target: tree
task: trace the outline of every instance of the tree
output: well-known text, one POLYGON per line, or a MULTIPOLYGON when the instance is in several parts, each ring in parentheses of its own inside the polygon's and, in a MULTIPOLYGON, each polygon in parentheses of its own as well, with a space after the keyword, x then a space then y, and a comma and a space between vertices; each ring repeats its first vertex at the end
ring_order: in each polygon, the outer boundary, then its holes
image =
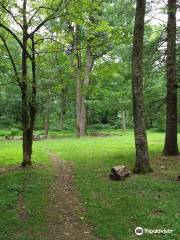
POLYGON ((176 69, 176 19, 177 1, 175 0, 168 0, 168 14, 167 35, 167 60, 166 64, 167 82, 167 97, 166 118, 166 130, 165 143, 163 153, 168 156, 169 155, 178 155, 179 153, 177 141, 177 90, 176 69))
POLYGON ((22 109, 21 114, 22 121, 23 139, 23 157, 22 166, 25 167, 31 164, 32 147, 33 139, 33 135, 36 113, 36 97, 37 93, 36 70, 36 40, 35 38, 38 31, 49 21, 56 18, 62 4, 63 4, 63 0, 59 2, 55 8, 51 8, 42 6, 37 6, 37 9, 33 10, 33 5, 27 0, 23 0, 22 6, 9 2, 13 5, 4 4, 4 2, 0 0, 0 6, 3 11, 10 17, 12 22, 16 27, 14 28, 20 29, 20 34, 16 29, 12 30, 7 23, 4 23, 3 19, 0 19, 0 27, 10 34, 17 42, 19 44, 21 51, 21 76, 18 72, 15 61, 7 44, 5 39, 1 36, 3 42, 9 56, 15 75, 16 80, 20 88, 21 92, 21 98, 22 102, 21 105, 22 109), (43 20, 39 22, 39 18, 36 17, 42 9, 48 9, 51 13, 45 16, 43 20), (31 72, 28 72, 29 67, 31 67, 31 72), (9 9, 12 8, 12 9, 16 8, 14 11, 9 9), (29 82, 29 76, 32 79, 29 82), (32 11, 28 11, 30 7, 32 11), (15 14, 17 10, 18 14, 15 14))
POLYGON ((135 139, 136 155, 136 160, 134 168, 134 173, 144 173, 152 171, 149 161, 147 140, 145 123, 144 114, 144 108, 143 85, 143 45, 144 27, 144 23, 146 4, 146 0, 137 0, 136 7, 135 23, 134 32, 133 43, 132 66, 132 82, 133 102, 133 106, 134 128, 135 139))
POLYGON ((88 93, 88 89, 90 85, 90 80, 94 65, 95 60, 103 56, 108 50, 108 46, 107 42, 108 38, 108 32, 110 35, 110 28, 107 21, 102 17, 103 1, 99 0, 95 2, 91 0, 81 0, 77 6, 72 9, 73 13, 72 15, 76 12, 74 19, 69 19, 69 29, 72 37, 71 44, 71 51, 73 54, 74 61, 73 62, 74 73, 76 82, 76 127, 78 136, 83 136, 87 134, 87 117, 88 113, 87 109, 88 93), (79 8, 82 11, 78 12, 79 8))

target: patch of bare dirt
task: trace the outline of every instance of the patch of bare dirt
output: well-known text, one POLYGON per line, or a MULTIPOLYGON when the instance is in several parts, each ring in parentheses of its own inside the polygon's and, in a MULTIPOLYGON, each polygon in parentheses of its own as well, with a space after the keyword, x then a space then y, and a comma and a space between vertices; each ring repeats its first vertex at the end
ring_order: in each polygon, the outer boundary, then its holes
POLYGON ((25 171, 31 169, 44 168, 44 165, 42 164, 37 163, 33 163, 33 165, 31 166, 29 166, 25 168, 23 168, 20 166, 14 165, 16 166, 1 167, 0 170, 0 176, 2 176, 8 174, 12 172, 19 171, 25 171))
POLYGON ((157 209, 153 211, 152 215, 156 216, 160 216, 166 213, 165 212, 165 211, 161 209, 157 209))
POLYGON ((24 194, 22 193, 20 193, 18 198, 18 202, 17 209, 18 216, 21 222, 25 223, 27 221, 28 217, 28 213, 25 205, 24 194))
POLYGON ((50 199, 50 203, 48 203, 46 211, 47 221, 47 231, 45 239, 50 240, 97 240, 97 238, 92 234, 93 230, 92 226, 88 225, 84 220, 84 210, 78 199, 77 194, 73 185, 73 179, 72 166, 69 162, 65 162, 61 160, 55 155, 52 153, 50 153, 50 157, 53 163, 56 174, 56 179, 51 187, 49 193, 50 199))
POLYGON ((151 176, 158 179, 173 181, 179 181, 178 178, 178 177, 180 173, 180 156, 167 156, 169 157, 161 156, 157 156, 156 158, 152 159, 151 163, 153 170, 153 172, 149 174, 151 176))

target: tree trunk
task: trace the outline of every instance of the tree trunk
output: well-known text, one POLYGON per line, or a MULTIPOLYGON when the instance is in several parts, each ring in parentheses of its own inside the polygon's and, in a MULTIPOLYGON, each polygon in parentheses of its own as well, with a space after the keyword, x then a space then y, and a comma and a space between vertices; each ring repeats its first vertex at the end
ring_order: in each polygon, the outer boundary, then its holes
POLYGON ((80 136, 81 134, 80 129, 80 122, 81 108, 82 94, 81 95, 82 88, 82 84, 81 67, 81 57, 80 40, 80 27, 77 25, 75 29, 75 38, 74 42, 76 50, 75 56, 76 58, 76 69, 75 73, 76 85, 76 126, 77 136, 80 136))
POLYGON ((27 32, 28 26, 27 27, 26 8, 27 2, 28 1, 24 0, 23 5, 23 38, 22 59, 22 85, 21 89, 22 97, 22 116, 23 138, 23 160, 21 165, 24 167, 28 166, 32 164, 31 159, 32 152, 33 136, 34 125, 35 121, 36 109, 36 78, 35 49, 34 34, 31 38, 32 44, 32 57, 31 61, 32 67, 32 92, 31 99, 29 99, 28 94, 27 70, 27 46, 28 36, 27 32))
POLYGON ((65 86, 64 88, 62 88, 61 94, 60 99, 61 97, 60 103, 61 101, 61 109, 60 120, 60 124, 62 131, 64 128, 64 124, 66 112, 66 98, 67 90, 65 86))
POLYGON ((30 130, 29 117, 28 108, 29 108, 27 100, 27 96, 22 96, 22 118, 23 136, 23 157, 22 166, 24 167, 30 165, 31 165, 31 161, 32 147, 32 141, 33 135, 31 129, 30 130))
POLYGON ((176 69, 176 13, 177 5, 176 7, 177 1, 175 0, 168 0, 168 15, 167 36, 167 63, 166 67, 167 71, 167 97, 166 118, 166 130, 165 143, 163 152, 165 156, 172 155, 178 155, 179 153, 177 141, 177 90, 176 69))
POLYGON ((48 137, 49 129, 49 113, 48 109, 46 109, 44 115, 44 132, 46 137, 48 137))
POLYGON ((23 159, 22 166, 24 167, 28 165, 31 165, 32 142, 32 137, 30 129, 30 117, 29 110, 28 95, 27 76, 27 52, 26 54, 27 48, 27 38, 28 40, 27 31, 27 27, 26 8, 27 2, 24 0, 23 5, 23 40, 22 59, 22 86, 21 90, 22 96, 22 118, 23 138, 23 159))
POLYGON ((136 160, 134 168, 134 173, 144 173, 152 171, 149 161, 147 140, 145 124, 144 109, 143 83, 143 45, 144 27, 144 23, 146 4, 146 0, 137 0, 136 10, 135 23, 133 43, 132 69, 132 82, 133 102, 133 106, 134 128, 135 141, 136 153, 136 160))
POLYGON ((86 62, 84 78, 83 85, 81 93, 82 93, 81 99, 81 103, 80 120, 80 125, 79 123, 80 129, 80 136, 85 136, 87 133, 87 107, 86 103, 87 97, 87 89, 89 85, 90 78, 91 64, 91 51, 90 46, 87 46, 86 55, 86 62))
POLYGON ((122 130, 125 131, 126 131, 126 112, 124 110, 122 113, 122 130))
POLYGON ((80 136, 85 136, 87 133, 87 128, 86 130, 87 124, 87 108, 86 104, 87 96, 87 89, 89 85, 90 75, 91 70, 92 68, 93 62, 91 58, 91 50, 90 45, 87 45, 85 56, 86 60, 85 66, 82 66, 82 61, 81 40, 81 33, 80 35, 81 30, 79 26, 77 25, 75 29, 75 39, 74 43, 76 51, 76 122, 77 136, 82 137, 80 136))
POLYGON ((82 99, 80 98, 82 98, 81 91, 81 70, 79 64, 79 62, 77 67, 76 74, 76 124, 77 136, 81 136, 80 118, 81 114, 81 103, 82 99))

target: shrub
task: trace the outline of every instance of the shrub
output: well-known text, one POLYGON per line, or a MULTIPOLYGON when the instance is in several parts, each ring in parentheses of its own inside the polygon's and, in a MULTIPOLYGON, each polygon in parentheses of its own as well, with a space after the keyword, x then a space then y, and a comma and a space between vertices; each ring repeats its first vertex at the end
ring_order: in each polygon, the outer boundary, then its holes
POLYGON ((10 130, 10 135, 13 136, 17 136, 22 135, 22 133, 19 129, 13 128, 10 130))

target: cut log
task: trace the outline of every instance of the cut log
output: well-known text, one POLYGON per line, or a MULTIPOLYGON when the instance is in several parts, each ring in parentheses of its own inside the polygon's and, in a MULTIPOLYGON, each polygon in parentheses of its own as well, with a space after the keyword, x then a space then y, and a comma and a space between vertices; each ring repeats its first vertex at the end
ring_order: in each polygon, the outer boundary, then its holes
POLYGON ((5 139, 8 140, 13 140, 14 138, 14 136, 5 136, 5 139))
POLYGON ((125 166, 116 166, 111 169, 111 173, 109 177, 110 177, 111 180, 122 180, 130 175, 130 173, 129 169, 125 166))
POLYGON ((95 137, 105 137, 111 135, 107 133, 97 132, 89 132, 88 136, 89 135, 95 137))
POLYGON ((33 140, 35 141, 39 141, 44 139, 48 139, 48 136, 42 135, 33 135, 33 140))
POLYGON ((33 140, 36 141, 40 141, 40 136, 38 135, 33 135, 33 140))
POLYGON ((22 140, 24 138, 22 137, 15 137, 14 140, 22 140))
POLYGON ((176 181, 180 181, 180 174, 179 174, 176 179, 176 181))
POLYGON ((127 167, 123 165, 124 166, 116 166, 111 169, 111 171, 114 175, 115 174, 120 171, 126 171, 124 172, 129 171, 127 167))

